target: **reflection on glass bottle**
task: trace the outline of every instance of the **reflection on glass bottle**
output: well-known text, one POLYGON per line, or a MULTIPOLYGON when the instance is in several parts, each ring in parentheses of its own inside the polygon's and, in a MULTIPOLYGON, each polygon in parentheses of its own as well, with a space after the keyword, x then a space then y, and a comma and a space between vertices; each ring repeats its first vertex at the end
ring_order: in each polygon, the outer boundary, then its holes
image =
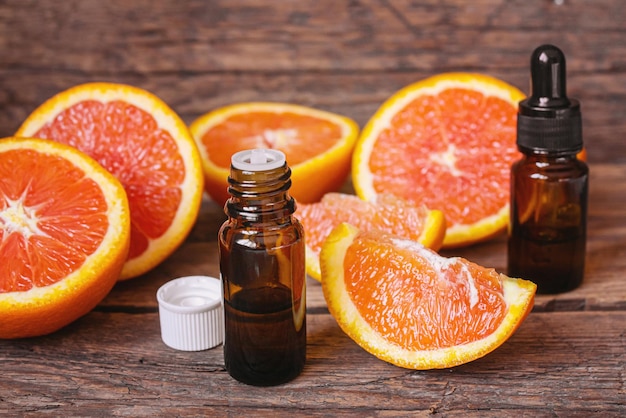
POLYGON ((589 172, 587 165, 576 157, 583 147, 581 115, 579 102, 566 96, 565 75, 565 58, 559 49, 551 45, 544 45, 534 50, 531 61, 532 95, 520 103, 518 117, 518 131, 517 144, 524 157, 513 165, 511 172, 511 210, 508 249, 508 275, 533 280, 538 286, 537 293, 556 293, 571 290, 580 285, 583 279, 585 262, 587 205, 589 172))
POLYGON ((514 165, 512 172, 511 223, 508 252, 508 272, 510 276, 526 278, 535 282, 540 293, 555 293, 570 290, 580 285, 583 279, 585 260, 587 183, 588 171, 586 164, 576 159, 575 154, 557 157, 528 155, 514 165))
POLYGON ((273 150, 253 150, 236 153, 232 159, 229 191, 231 196, 225 207, 229 218, 223 225, 219 233, 220 267, 223 285, 225 317, 224 361, 227 369, 233 378, 248 384, 264 386, 280 384, 295 378, 303 370, 306 354, 305 284, 304 234, 302 227, 294 217, 295 203, 287 192, 291 184, 290 171, 281 152, 273 150))

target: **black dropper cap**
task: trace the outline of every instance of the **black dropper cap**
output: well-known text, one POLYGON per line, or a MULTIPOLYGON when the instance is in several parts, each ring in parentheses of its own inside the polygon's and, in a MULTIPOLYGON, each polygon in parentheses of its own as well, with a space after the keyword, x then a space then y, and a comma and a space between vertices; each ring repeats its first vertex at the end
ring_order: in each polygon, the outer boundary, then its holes
POLYGON ((560 49, 552 45, 542 45, 535 49, 530 59, 531 73, 531 85, 532 95, 519 103, 517 130, 517 144, 520 149, 528 149, 541 152, 556 152, 560 153, 581 151, 583 145, 582 136, 582 126, 580 105, 577 100, 568 98, 566 92, 566 64, 565 57, 560 49))

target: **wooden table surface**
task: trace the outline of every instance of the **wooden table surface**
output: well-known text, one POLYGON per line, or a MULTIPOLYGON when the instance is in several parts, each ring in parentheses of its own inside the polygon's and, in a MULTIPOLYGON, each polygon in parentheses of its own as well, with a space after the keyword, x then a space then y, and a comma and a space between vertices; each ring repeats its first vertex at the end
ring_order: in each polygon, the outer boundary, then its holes
MULTIPOLYGON (((224 218, 221 208, 207 199, 195 228, 183 246, 160 266, 143 277, 118 284, 104 302, 91 313, 61 331, 45 337, 0 342, 3 376, 0 382, 0 413, 16 414, 162 416, 192 415, 267 416, 302 414, 309 416, 404 416, 413 410, 428 415, 476 412, 478 416, 524 414, 531 416, 623 416, 626 412, 625 364, 626 350, 626 213, 623 209, 626 202, 626 165, 592 165, 593 180, 590 195, 589 234, 585 283, 577 290, 556 296, 538 296, 534 310, 510 340, 486 357, 449 370, 413 371, 390 365, 365 352, 343 333, 328 312, 319 283, 307 280, 307 362, 303 373, 292 382, 278 387, 260 388, 246 386, 230 378, 224 368, 222 346, 202 352, 180 352, 165 346, 161 339, 155 294, 159 286, 175 277, 199 274, 219 276, 216 233, 224 218)), ((504 270, 506 245, 504 235, 492 241, 455 252, 481 264, 504 270)))
MULTIPOLYGON (((0 341, 0 416, 447 416, 626 417, 626 139, 626 26, 626 10, 620 0, 534 2, 498 0, 467 2, 460 0, 412 2, 403 0, 231 1, 124 0, 70 2, 9 0, 0 2, 0 110, 0 136, 11 135, 30 111, 56 92, 82 82, 100 80, 123 82, 143 87, 161 96, 188 122, 217 106, 241 101, 270 100, 304 104, 348 115, 362 126, 385 98, 406 84, 443 71, 474 71, 490 74, 527 90, 529 53, 540 43, 551 42, 562 47, 568 57, 568 89, 583 102, 584 133, 591 170, 586 276, 583 285, 570 293, 538 297, 532 314, 506 343, 484 358, 447 370, 415 371, 394 367, 368 354, 344 335, 328 312, 319 283, 309 279, 307 285, 308 359, 303 373, 294 381, 277 387, 257 388, 237 383, 224 371, 222 347, 200 352, 179 352, 162 344, 155 292, 164 283, 176 277, 198 274, 218 276, 216 234, 224 218, 221 208, 207 199, 193 231, 181 248, 154 270, 137 279, 120 283, 94 311, 60 331, 42 338, 0 341)), ((444 254, 461 256, 504 272, 507 246, 503 234, 489 242, 444 254)))

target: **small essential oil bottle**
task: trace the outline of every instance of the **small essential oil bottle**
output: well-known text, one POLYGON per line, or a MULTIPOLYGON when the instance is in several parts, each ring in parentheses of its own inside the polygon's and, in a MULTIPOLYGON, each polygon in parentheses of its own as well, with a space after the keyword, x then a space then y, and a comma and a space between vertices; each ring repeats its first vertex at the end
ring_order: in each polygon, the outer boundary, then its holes
POLYGON ((519 103, 517 143, 518 149, 525 155, 513 165, 511 173, 511 196, 508 247, 508 276, 529 279, 536 283, 538 293, 557 293, 571 290, 580 285, 583 279, 585 263, 587 205, 589 172, 587 165, 576 157, 583 148, 580 103, 566 96, 566 77, 565 56, 556 46, 544 45, 537 48, 531 56, 531 67, 532 95, 519 103))
POLYGON ((295 200, 288 194, 291 171, 282 152, 268 149, 257 149, 238 152, 232 156, 228 190, 231 196, 224 207, 228 218, 219 231, 219 254, 224 306, 224 358, 226 369, 233 378, 250 385, 267 386, 284 383, 298 376, 304 367, 306 355, 305 282, 305 248, 303 227, 293 215, 296 208, 295 200))

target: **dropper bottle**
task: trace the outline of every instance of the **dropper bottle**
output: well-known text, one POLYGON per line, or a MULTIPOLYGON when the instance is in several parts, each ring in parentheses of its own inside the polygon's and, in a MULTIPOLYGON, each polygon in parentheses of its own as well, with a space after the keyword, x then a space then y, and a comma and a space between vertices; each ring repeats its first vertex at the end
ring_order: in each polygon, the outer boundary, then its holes
POLYGON ((511 167, 511 186, 510 219, 508 245, 508 275, 535 281, 538 293, 558 293, 571 290, 579 286, 583 280, 585 263, 588 184, 588 166, 576 156, 583 148, 580 104, 577 100, 568 98, 566 92, 566 64, 563 52, 553 45, 542 45, 533 52, 530 60, 532 95, 519 103, 517 145, 524 156, 511 167))
POLYGON ((299 375, 305 363, 306 351, 305 288, 305 249, 303 228, 293 214, 296 208, 295 202, 288 192, 291 185, 290 171, 283 153, 277 150, 257 149, 238 152, 232 156, 229 183, 230 197, 224 208, 228 218, 218 233, 220 266, 224 307, 224 358, 226 369, 233 378, 248 384, 262 386, 277 385, 288 381, 299 375))

